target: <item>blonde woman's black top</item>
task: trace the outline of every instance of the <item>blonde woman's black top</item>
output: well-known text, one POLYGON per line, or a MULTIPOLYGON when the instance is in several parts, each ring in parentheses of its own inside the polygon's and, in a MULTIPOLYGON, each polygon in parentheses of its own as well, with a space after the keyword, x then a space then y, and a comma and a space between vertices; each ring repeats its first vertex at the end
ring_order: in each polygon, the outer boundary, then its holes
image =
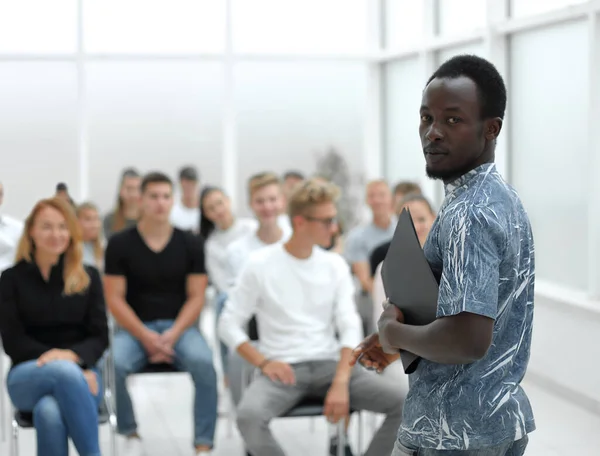
POLYGON ((0 333, 5 352, 11 358, 13 365, 36 359, 46 351, 55 348, 72 350, 80 357, 82 367, 94 367, 108 346, 109 341, 107 319, 102 284, 98 271, 94 267, 84 266, 90 278, 90 286, 82 293, 70 295, 64 294, 63 259, 52 268, 48 282, 44 279, 37 265, 33 262, 22 261, 3 272, 0 278, 0 333))

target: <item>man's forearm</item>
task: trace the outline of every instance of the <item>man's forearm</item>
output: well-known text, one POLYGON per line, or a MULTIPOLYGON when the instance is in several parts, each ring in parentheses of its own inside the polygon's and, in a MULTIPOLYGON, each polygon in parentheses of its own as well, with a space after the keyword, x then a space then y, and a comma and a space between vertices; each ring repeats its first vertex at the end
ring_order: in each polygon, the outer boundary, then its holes
POLYGON ((469 364, 479 359, 473 348, 462 342, 460 336, 455 334, 443 318, 424 326, 416 326, 399 323, 391 323, 386 329, 386 338, 394 349, 405 350, 430 361, 442 364, 469 364))
POLYGON ((125 300, 124 298, 115 298, 110 298, 108 303, 110 311, 117 323, 139 341, 142 337, 146 328, 143 323, 125 300))
POLYGON ((205 299, 204 295, 188 299, 180 310, 176 319, 173 325, 173 329, 180 335, 188 328, 192 326, 198 319, 204 305, 205 299))
POLYGON ((335 375, 332 383, 349 384, 351 374, 353 367, 349 364, 352 357, 352 348, 342 347, 340 354, 340 359, 337 366, 335 375))
POLYGON ((237 347, 237 352, 250 364, 255 367, 258 367, 268 359, 263 355, 249 342, 244 342, 237 347))

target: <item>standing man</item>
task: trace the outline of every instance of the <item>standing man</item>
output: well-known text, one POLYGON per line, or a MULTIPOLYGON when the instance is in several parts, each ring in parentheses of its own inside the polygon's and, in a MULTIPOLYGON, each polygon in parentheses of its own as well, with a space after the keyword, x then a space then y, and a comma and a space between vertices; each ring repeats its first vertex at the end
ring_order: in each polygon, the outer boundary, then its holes
MULTIPOLYGON (((13 266, 17 247, 23 230, 24 224, 20 221, 14 218, 4 214, 0 214, 0 274, 6 269, 13 266)), ((2 183, 0 183, 0 207, 2 206, 4 194, 4 187, 2 183)))
POLYGON ((199 206, 199 180, 198 173, 195 167, 191 166, 186 166, 181 169, 179 173, 179 183, 181 191, 181 196, 175 203, 171 211, 170 220, 174 227, 197 234, 199 230, 200 211, 199 206))
POLYGON ((284 244, 276 243, 255 252, 244 265, 219 321, 219 336, 262 374, 255 379, 244 393, 237 412, 238 426, 249 452, 254 456, 283 456, 284 452, 269 430, 270 420, 280 416, 306 397, 322 397, 324 401, 324 414, 332 423, 348 417, 350 408, 386 414, 386 419, 374 437, 365 456, 389 455, 394 444, 396 430, 401 416, 404 393, 394 382, 366 371, 359 366, 353 369, 349 366, 354 341, 360 340, 362 331, 354 303, 352 278, 347 264, 338 254, 326 251, 318 246, 327 244, 336 230, 336 201, 339 191, 334 185, 314 179, 305 182, 293 193, 289 203, 289 212, 293 228, 292 237, 284 244), (251 344, 245 326, 254 314, 259 326, 260 349, 251 344))
POLYGON ((441 277, 436 321, 424 326, 403 325, 403 316, 394 305, 388 305, 379 321, 379 334, 366 339, 354 352, 354 363, 362 354, 361 363, 382 369, 403 348, 423 358, 409 380, 411 385, 404 411, 403 419, 393 456, 409 455, 430 456, 522 456, 528 443, 528 434, 536 428, 531 405, 520 384, 525 374, 530 356, 534 300, 534 243, 529 219, 515 190, 505 182, 494 164, 496 142, 501 130, 506 104, 506 89, 501 76, 491 63, 479 57, 464 55, 448 60, 430 78, 423 93, 419 128, 428 177, 444 181, 446 196, 425 244, 424 253, 435 275, 441 277))
POLYGON ((217 417, 217 387, 210 349, 199 330, 197 321, 204 304, 207 277, 204 265, 203 245, 198 237, 173 227, 168 220, 173 203, 172 181, 163 173, 150 173, 144 177, 141 186, 141 217, 137 225, 115 234, 109 241, 106 252, 105 273, 106 300, 112 314, 122 329, 114 336, 113 351, 116 382, 115 386, 118 432, 128 438, 128 455, 142 452, 131 400, 126 387, 126 376, 140 371, 149 363, 172 363, 179 369, 190 373, 196 389, 194 404, 195 437, 194 444, 197 454, 207 455, 212 448, 217 417))

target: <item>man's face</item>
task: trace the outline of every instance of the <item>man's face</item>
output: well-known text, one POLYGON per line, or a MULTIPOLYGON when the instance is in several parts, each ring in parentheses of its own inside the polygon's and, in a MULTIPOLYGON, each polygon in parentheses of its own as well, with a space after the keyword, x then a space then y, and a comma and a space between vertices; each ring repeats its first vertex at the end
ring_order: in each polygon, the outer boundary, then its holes
POLYGON ((429 177, 443 180, 447 182, 455 179, 487 161, 482 157, 486 147, 485 123, 481 118, 481 109, 479 101, 477 86, 472 80, 466 77, 456 78, 436 78, 430 82, 423 92, 419 131, 426 162, 426 172, 429 177))
POLYGON ((324 247, 331 245, 332 236, 338 231, 337 219, 337 210, 334 203, 324 203, 313 206, 306 215, 297 217, 302 218, 301 228, 302 234, 306 236, 312 241, 313 245, 318 245, 324 247))
POLYGON ((198 190, 198 182, 199 181, 182 178, 184 179, 180 179, 180 184, 183 195, 187 197, 192 197, 197 194, 198 190))
POLYGON ((283 188, 284 194, 286 198, 289 198, 293 191, 297 186, 303 182, 303 180, 297 177, 289 177, 284 180, 283 184, 283 188))
POLYGON ((161 183, 151 183, 146 186, 141 198, 143 217, 147 217, 152 220, 158 222, 163 222, 168 220, 173 204, 172 186, 167 183, 159 182, 161 183))
POLYGON ((376 182, 369 185, 367 189, 367 198, 366 196, 367 203, 375 215, 392 213, 392 195, 390 189, 386 184, 380 182, 376 182))
POLYGON ((278 216, 283 211, 283 198, 281 188, 279 184, 271 184, 258 189, 253 192, 250 201, 250 205, 254 213, 261 224, 276 223, 278 216))

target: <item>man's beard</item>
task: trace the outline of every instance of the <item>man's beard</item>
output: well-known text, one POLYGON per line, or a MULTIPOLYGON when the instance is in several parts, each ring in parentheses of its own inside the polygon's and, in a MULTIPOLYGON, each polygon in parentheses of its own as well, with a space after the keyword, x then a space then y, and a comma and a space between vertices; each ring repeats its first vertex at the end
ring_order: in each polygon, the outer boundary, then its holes
POLYGON ((427 164, 425 169, 427 177, 434 180, 440 180, 444 181, 457 179, 470 171, 474 168, 474 161, 463 166, 451 169, 436 171, 432 170, 427 164))

